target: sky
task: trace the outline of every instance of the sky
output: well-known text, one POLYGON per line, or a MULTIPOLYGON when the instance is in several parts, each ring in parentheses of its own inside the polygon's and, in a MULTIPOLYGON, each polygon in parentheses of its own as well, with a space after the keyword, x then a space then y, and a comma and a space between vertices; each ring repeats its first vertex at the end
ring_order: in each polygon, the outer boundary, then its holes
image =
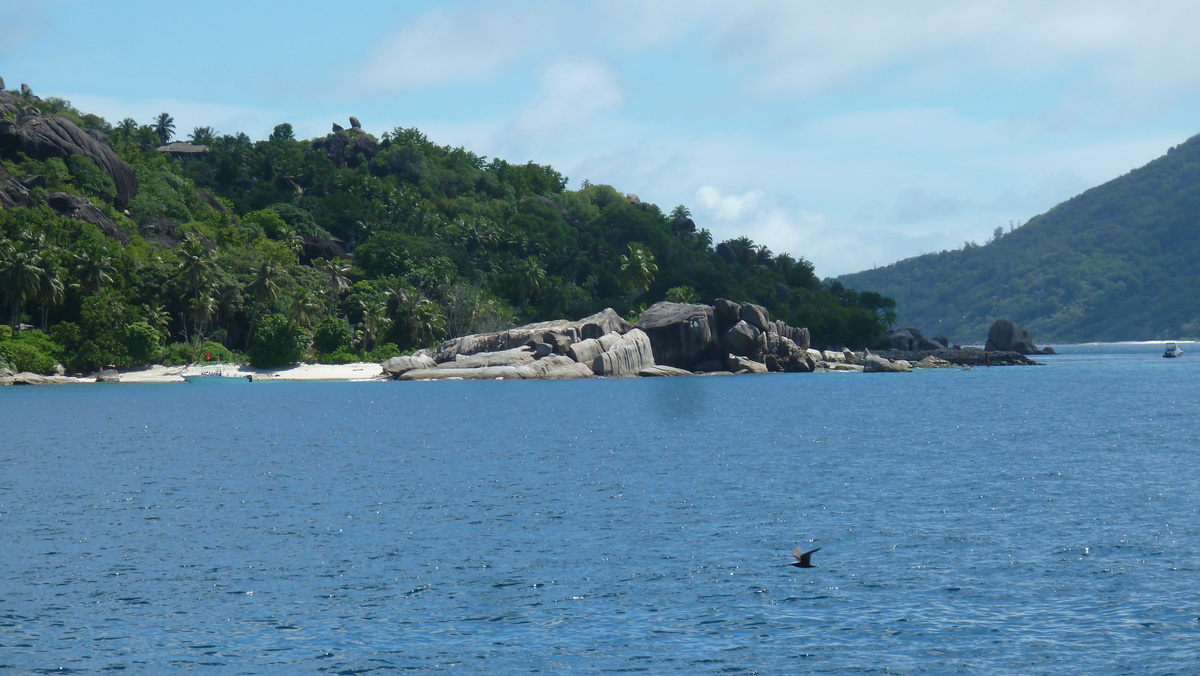
POLYGON ((577 189, 584 180, 634 194, 667 212, 683 204, 717 242, 740 236, 813 263, 819 277, 832 277, 989 239, 996 228, 1018 225, 1071 197, 1143 165, 1200 131, 1200 45, 1191 28, 1200 24, 1200 3, 1153 0, 1138 3, 1091 0, 852 1, 568 0, 359 0, 353 3, 198 0, 178 5, 137 1, 0 0, 0 76, 10 90, 28 82, 36 95, 59 97, 114 124, 127 116, 146 124, 166 110, 183 138, 199 125, 263 140, 279 122, 291 123, 300 139, 322 136, 354 114, 377 137, 396 128, 417 127, 434 142, 513 162, 551 164, 577 189))

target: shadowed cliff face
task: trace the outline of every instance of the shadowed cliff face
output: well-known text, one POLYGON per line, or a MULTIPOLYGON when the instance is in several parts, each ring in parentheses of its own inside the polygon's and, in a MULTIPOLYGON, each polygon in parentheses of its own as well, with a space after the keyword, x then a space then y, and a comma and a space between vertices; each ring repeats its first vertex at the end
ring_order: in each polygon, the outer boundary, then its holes
POLYGON ((53 157, 66 158, 74 153, 90 158, 107 174, 114 180, 117 206, 124 207, 137 192, 137 183, 132 168, 117 156, 111 148, 90 136, 84 131, 66 119, 57 117, 34 116, 20 118, 16 121, 0 121, 0 147, 9 152, 21 152, 34 159, 43 160, 53 157))

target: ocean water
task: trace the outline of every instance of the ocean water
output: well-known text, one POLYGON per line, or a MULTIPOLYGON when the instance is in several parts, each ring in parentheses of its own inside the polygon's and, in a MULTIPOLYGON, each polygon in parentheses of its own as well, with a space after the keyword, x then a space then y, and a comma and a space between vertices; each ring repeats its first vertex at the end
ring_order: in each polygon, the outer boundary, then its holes
POLYGON ((781 374, 765 376, 554 381, 99 385, 0 389, 0 673, 386 674, 406 671, 462 673, 1188 674, 1200 670, 1200 347, 1187 342, 1183 359, 1161 359, 1161 345, 1066 345, 1042 366, 935 370, 903 374, 781 374), (796 545, 820 549, 810 570, 787 566, 796 545))

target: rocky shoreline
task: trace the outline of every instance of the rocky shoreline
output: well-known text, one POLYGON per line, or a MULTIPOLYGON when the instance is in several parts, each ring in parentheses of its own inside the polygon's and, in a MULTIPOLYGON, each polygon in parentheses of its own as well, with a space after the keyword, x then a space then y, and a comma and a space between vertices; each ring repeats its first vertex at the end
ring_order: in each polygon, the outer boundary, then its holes
MULTIPOLYGON (((889 349, 877 351, 821 350, 812 348, 808 330, 771 319, 765 307, 719 299, 712 305, 660 302, 644 311, 634 326, 610 308, 583 319, 540 322, 498 332, 457 337, 409 356, 397 356, 380 364, 308 365, 266 372, 229 364, 221 369, 246 380, 360 380, 384 378, 405 380, 478 379, 571 379, 605 377, 759 374, 778 372, 906 372, 914 369, 1038 364, 1016 350, 989 349, 945 347, 940 343, 913 339, 914 328, 898 344, 929 349, 889 349)), ((0 386, 92 382, 184 382, 184 376, 202 373, 201 366, 188 369, 163 367, 121 374, 111 370, 85 378, 29 374, 0 374, 0 386)))
POLYGON ((411 355, 387 360, 381 366, 389 378, 402 380, 473 379, 562 379, 599 377, 745 374, 750 373, 851 371, 868 372, 903 372, 918 368, 932 368, 1037 364, 1017 351, 989 351, 970 349, 888 350, 882 352, 812 349, 808 329, 792 327, 771 318, 764 307, 719 299, 712 305, 660 302, 645 311, 632 326, 610 308, 578 321, 540 322, 500 332, 459 337, 411 355))

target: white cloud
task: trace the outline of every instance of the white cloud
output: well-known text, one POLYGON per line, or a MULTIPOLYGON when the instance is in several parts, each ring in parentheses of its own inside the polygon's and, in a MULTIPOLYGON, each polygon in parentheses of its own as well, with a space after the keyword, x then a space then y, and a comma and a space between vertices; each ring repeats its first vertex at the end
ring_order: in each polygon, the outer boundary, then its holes
POLYGON ((613 68, 599 61, 583 60, 554 63, 542 72, 537 96, 501 131, 502 143, 519 145, 537 141, 586 134, 588 122, 594 117, 613 113, 620 107, 625 95, 619 76, 613 68))
POLYGON ((553 42, 559 13, 555 6, 530 3, 479 3, 447 9, 437 8, 387 34, 375 44, 364 63, 355 68, 354 89, 367 93, 387 93, 406 92, 436 86, 478 82, 497 76, 525 59, 549 40, 553 42))
POLYGON ((705 185, 696 190, 693 217, 713 234, 714 243, 744 236, 778 254, 787 253, 795 257, 802 257, 819 266, 821 258, 838 259, 837 249, 853 244, 853 239, 841 236, 829 227, 824 214, 789 210, 774 202, 763 189, 743 192, 731 192, 712 185, 705 185))

